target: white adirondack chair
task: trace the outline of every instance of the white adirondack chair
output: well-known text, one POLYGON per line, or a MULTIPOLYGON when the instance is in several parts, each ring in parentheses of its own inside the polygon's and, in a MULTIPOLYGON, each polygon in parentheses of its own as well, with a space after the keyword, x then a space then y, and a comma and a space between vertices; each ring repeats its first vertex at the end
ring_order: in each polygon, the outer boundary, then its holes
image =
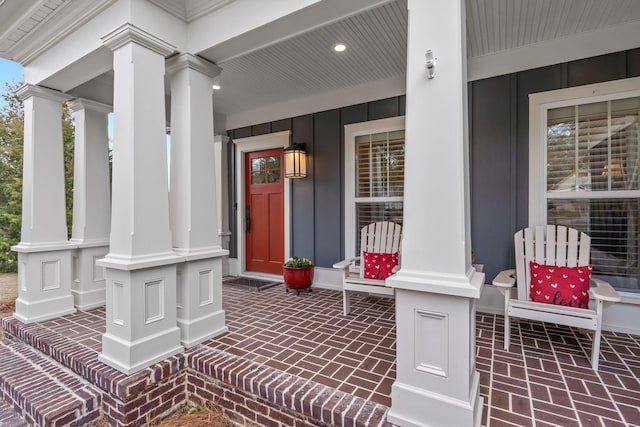
MULTIPOLYGON (((334 268, 343 270, 343 276, 342 286, 343 294, 343 311, 345 316, 349 314, 350 310, 350 305, 349 292, 354 291, 382 295, 394 295, 394 289, 385 286, 385 280, 370 279, 364 278, 364 266, 356 266, 357 261, 364 259, 362 252, 379 253, 392 253, 400 251, 400 244, 402 231, 402 227, 398 224, 386 221, 373 223, 366 226, 361 229, 360 252, 360 256, 342 261, 333 265, 334 268)), ((396 266, 393 271, 397 271, 400 266, 396 266)))
POLYGON ((561 226, 547 225, 521 230, 514 235, 515 246, 516 270, 501 271, 492 282, 503 294, 505 299, 504 342, 504 349, 508 351, 510 343, 510 317, 515 317, 541 321, 582 328, 594 331, 591 360, 593 369, 598 370, 602 315, 605 302, 619 302, 620 298, 616 291, 607 282, 591 277, 590 296, 595 299, 595 308, 591 309, 577 308, 531 301, 529 296, 531 275, 529 265, 530 260, 540 264, 571 267, 588 265, 590 258, 590 236, 571 228, 561 226), (517 282, 517 298, 512 298, 511 287, 517 282))

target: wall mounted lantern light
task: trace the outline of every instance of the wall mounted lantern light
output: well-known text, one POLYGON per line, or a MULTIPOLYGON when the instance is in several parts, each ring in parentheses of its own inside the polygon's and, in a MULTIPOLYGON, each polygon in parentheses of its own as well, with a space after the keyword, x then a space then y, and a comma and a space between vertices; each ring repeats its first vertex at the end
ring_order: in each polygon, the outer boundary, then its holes
POLYGON ((427 50, 425 54, 425 63, 427 71, 427 76, 429 79, 433 79, 435 75, 435 67, 438 59, 433 56, 433 52, 431 50, 427 50))
POLYGON ((305 143, 292 143, 290 146, 284 149, 285 175, 286 178, 305 178, 307 175, 307 165, 305 143))

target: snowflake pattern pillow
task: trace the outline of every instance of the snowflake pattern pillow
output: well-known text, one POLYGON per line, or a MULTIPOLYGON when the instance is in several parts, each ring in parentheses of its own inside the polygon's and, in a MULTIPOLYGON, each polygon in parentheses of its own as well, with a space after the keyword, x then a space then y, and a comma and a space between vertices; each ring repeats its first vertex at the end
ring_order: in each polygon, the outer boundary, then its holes
POLYGON ((393 269, 398 263, 398 252, 390 253, 374 253, 363 251, 364 278, 369 279, 376 279, 383 280, 393 274, 393 269))
POLYGON ((545 265, 530 261, 531 282, 530 287, 530 297, 531 301, 582 308, 588 308, 589 298, 590 277, 592 269, 592 265, 573 267, 564 267, 545 265))

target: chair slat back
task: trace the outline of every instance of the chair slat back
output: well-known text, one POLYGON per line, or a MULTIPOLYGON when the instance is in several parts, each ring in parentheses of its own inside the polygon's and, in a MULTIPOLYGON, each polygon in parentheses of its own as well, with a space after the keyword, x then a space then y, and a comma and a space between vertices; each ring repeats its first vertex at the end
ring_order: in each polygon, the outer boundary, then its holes
POLYGON ((590 257, 590 237, 586 234, 573 229, 562 226, 549 225, 545 226, 538 226, 518 231, 514 236, 518 295, 518 300, 529 300, 529 291, 530 275, 529 262, 534 261, 540 264, 574 267, 578 265, 588 265, 590 257))
MULTIPOLYGON (((383 221, 370 224, 362 228, 360 233, 361 237, 360 243, 361 259, 363 259, 362 251, 377 253, 388 253, 399 252, 402 232, 402 226, 392 222, 383 221)), ((364 268, 360 267, 360 277, 364 278, 364 268)))

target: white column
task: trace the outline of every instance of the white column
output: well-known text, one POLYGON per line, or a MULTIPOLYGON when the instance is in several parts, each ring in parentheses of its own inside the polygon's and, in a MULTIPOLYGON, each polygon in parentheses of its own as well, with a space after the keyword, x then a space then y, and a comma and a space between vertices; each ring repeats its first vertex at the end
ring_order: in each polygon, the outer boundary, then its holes
POLYGON ((167 61, 167 73, 171 75, 171 180, 170 193, 171 225, 174 251, 185 257, 186 262, 179 266, 177 288, 178 297, 177 314, 182 344, 186 347, 191 347, 207 339, 226 332, 225 313, 222 307, 222 257, 228 255, 228 251, 222 249, 218 232, 218 214, 216 192, 216 169, 214 141, 212 86, 214 77, 220 73, 220 67, 188 53, 184 53, 173 57, 167 61))
POLYGON ((127 374, 133 373, 183 350, 180 344, 180 331, 176 325, 176 264, 184 260, 173 252, 169 225, 168 172, 166 148, 164 74, 165 56, 173 52, 174 47, 130 24, 125 24, 103 38, 104 44, 113 51, 114 87, 114 131, 111 229, 109 254, 97 264, 106 267, 106 330, 102 340, 102 350, 99 360, 127 374))
POLYGON ((105 305, 105 286, 104 267, 98 267, 95 262, 106 255, 109 249, 110 211, 110 186, 108 144, 108 115, 111 111, 111 106, 84 99, 76 99, 68 103, 70 109, 74 112, 75 132, 73 213, 72 236, 71 240, 78 248, 73 255, 71 291, 74 297, 75 306, 82 311, 105 305))
POLYGON ((396 289, 397 359, 397 377, 392 389, 392 405, 388 417, 389 422, 402 426, 472 426, 481 424, 482 400, 479 394, 479 375, 475 368, 475 308, 485 276, 473 270, 470 260, 471 248, 469 226, 467 96, 464 0, 409 0, 407 86, 406 146, 403 243, 401 271, 387 282, 396 289), (424 53, 429 49, 437 59, 434 79, 427 79, 424 53))
MULTIPOLYGON (((220 243, 222 248, 228 250, 231 234, 229 230, 228 200, 228 172, 227 161, 229 154, 229 144, 230 138, 225 135, 216 135, 214 138, 215 160, 217 211, 218 233, 220 237, 220 243)), ((229 271, 228 258, 223 259, 223 276, 228 275, 229 271)))
POLYGON ((66 94, 28 84, 21 87, 17 93, 24 105, 24 145, 21 242, 11 249, 18 252, 19 296, 16 302, 15 317, 26 323, 40 321, 75 312, 70 288, 71 278, 71 252, 75 247, 68 242, 65 200, 64 159, 62 121, 62 103, 69 98, 66 94))

